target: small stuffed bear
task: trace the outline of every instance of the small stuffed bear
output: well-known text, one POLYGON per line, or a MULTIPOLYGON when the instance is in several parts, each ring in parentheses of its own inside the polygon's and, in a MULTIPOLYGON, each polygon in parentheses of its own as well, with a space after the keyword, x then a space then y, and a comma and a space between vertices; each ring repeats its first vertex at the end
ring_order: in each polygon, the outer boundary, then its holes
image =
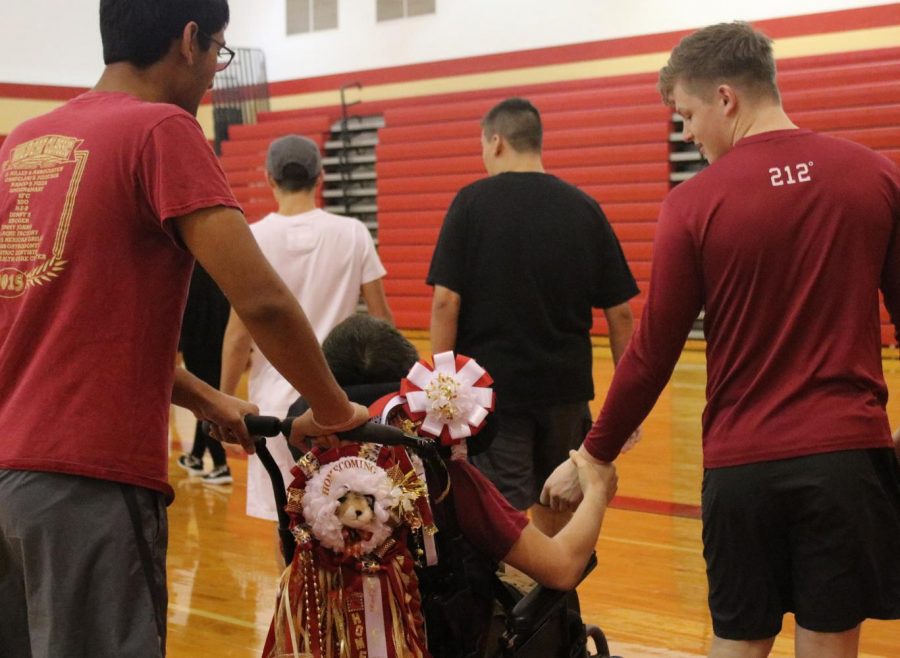
POLYGON ((339 503, 334 513, 343 525, 342 534, 345 544, 345 552, 352 555, 359 554, 361 548, 359 545, 372 537, 372 532, 366 528, 375 521, 374 506, 374 496, 353 491, 349 491, 337 499, 339 503))
POLYGON ((339 504, 335 511, 336 516, 339 518, 343 525, 352 528, 362 528, 374 519, 374 496, 367 494, 363 494, 353 491, 349 491, 338 498, 339 504))

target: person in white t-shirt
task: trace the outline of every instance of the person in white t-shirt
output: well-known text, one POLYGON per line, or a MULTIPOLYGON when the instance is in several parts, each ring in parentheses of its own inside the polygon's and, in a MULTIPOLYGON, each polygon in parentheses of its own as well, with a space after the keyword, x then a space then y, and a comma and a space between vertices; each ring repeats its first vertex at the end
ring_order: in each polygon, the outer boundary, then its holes
MULTIPOLYGON (((334 326, 355 313, 361 295, 371 315, 393 323, 393 318, 385 297, 382 280, 386 273, 367 228, 357 219, 330 214, 316 206, 317 191, 323 180, 320 150, 313 141, 296 134, 276 139, 269 147, 266 163, 268 182, 278 203, 278 209, 250 227, 263 253, 302 306, 320 343, 334 326)), ((248 399, 258 406, 261 414, 283 417, 300 394, 272 366, 255 347, 249 333, 237 316, 232 312, 224 337, 221 385, 223 392, 234 393, 249 363, 248 399)), ((247 515, 276 520, 276 510, 270 480, 257 456, 251 455, 248 462, 247 515)), ((270 441, 269 448, 281 468, 287 482, 291 482, 290 470, 294 463, 285 441, 270 441)))

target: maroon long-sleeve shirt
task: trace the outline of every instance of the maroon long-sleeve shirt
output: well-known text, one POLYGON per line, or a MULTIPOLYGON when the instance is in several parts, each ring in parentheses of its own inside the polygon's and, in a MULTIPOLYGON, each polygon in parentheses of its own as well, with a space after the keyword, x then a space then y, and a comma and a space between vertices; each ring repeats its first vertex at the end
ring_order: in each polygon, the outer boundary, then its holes
POLYGON ((746 137, 713 165, 672 191, 662 207, 656 236, 649 294, 640 326, 616 370, 603 410, 586 439, 585 446, 597 459, 614 460, 628 436, 649 413, 672 372, 694 319, 704 307, 707 344, 707 406, 703 415, 704 467, 715 468, 848 449, 891 446, 886 407, 887 392, 882 373, 878 288, 895 324, 900 320, 900 173, 891 161, 857 144, 800 130, 781 130, 746 137))

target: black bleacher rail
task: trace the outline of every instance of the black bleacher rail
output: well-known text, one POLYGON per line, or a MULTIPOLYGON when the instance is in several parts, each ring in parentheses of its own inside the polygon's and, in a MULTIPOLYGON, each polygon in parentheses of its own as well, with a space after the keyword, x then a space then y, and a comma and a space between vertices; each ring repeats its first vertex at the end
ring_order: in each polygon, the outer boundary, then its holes
POLYGON ((341 177, 341 188, 343 192, 344 214, 350 216, 352 200, 348 192, 351 186, 351 174, 352 166, 349 160, 349 155, 352 145, 349 127, 349 107, 358 104, 360 99, 349 103, 346 99, 346 90, 353 89, 362 90, 362 85, 359 81, 343 85, 340 89, 341 113, 340 137, 343 147, 339 153, 339 170, 341 177))
POLYGON ((256 124, 258 113, 270 111, 270 96, 267 78, 265 55, 262 50, 246 48, 234 48, 236 55, 228 68, 216 74, 212 90, 215 148, 217 154, 221 155, 221 142, 227 140, 229 126, 236 124, 256 124))

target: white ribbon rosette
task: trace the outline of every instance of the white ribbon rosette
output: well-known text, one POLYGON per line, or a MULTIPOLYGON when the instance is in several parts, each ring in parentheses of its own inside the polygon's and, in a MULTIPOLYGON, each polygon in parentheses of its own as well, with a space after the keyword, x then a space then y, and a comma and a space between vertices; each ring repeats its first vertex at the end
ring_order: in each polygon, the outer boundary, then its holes
POLYGON ((464 356, 456 356, 449 351, 433 355, 433 365, 423 360, 416 363, 401 384, 401 392, 405 397, 410 417, 421 424, 419 431, 437 438, 445 445, 459 445, 481 430, 488 413, 494 408, 494 393, 490 386, 493 381, 484 369, 474 360, 464 356))

